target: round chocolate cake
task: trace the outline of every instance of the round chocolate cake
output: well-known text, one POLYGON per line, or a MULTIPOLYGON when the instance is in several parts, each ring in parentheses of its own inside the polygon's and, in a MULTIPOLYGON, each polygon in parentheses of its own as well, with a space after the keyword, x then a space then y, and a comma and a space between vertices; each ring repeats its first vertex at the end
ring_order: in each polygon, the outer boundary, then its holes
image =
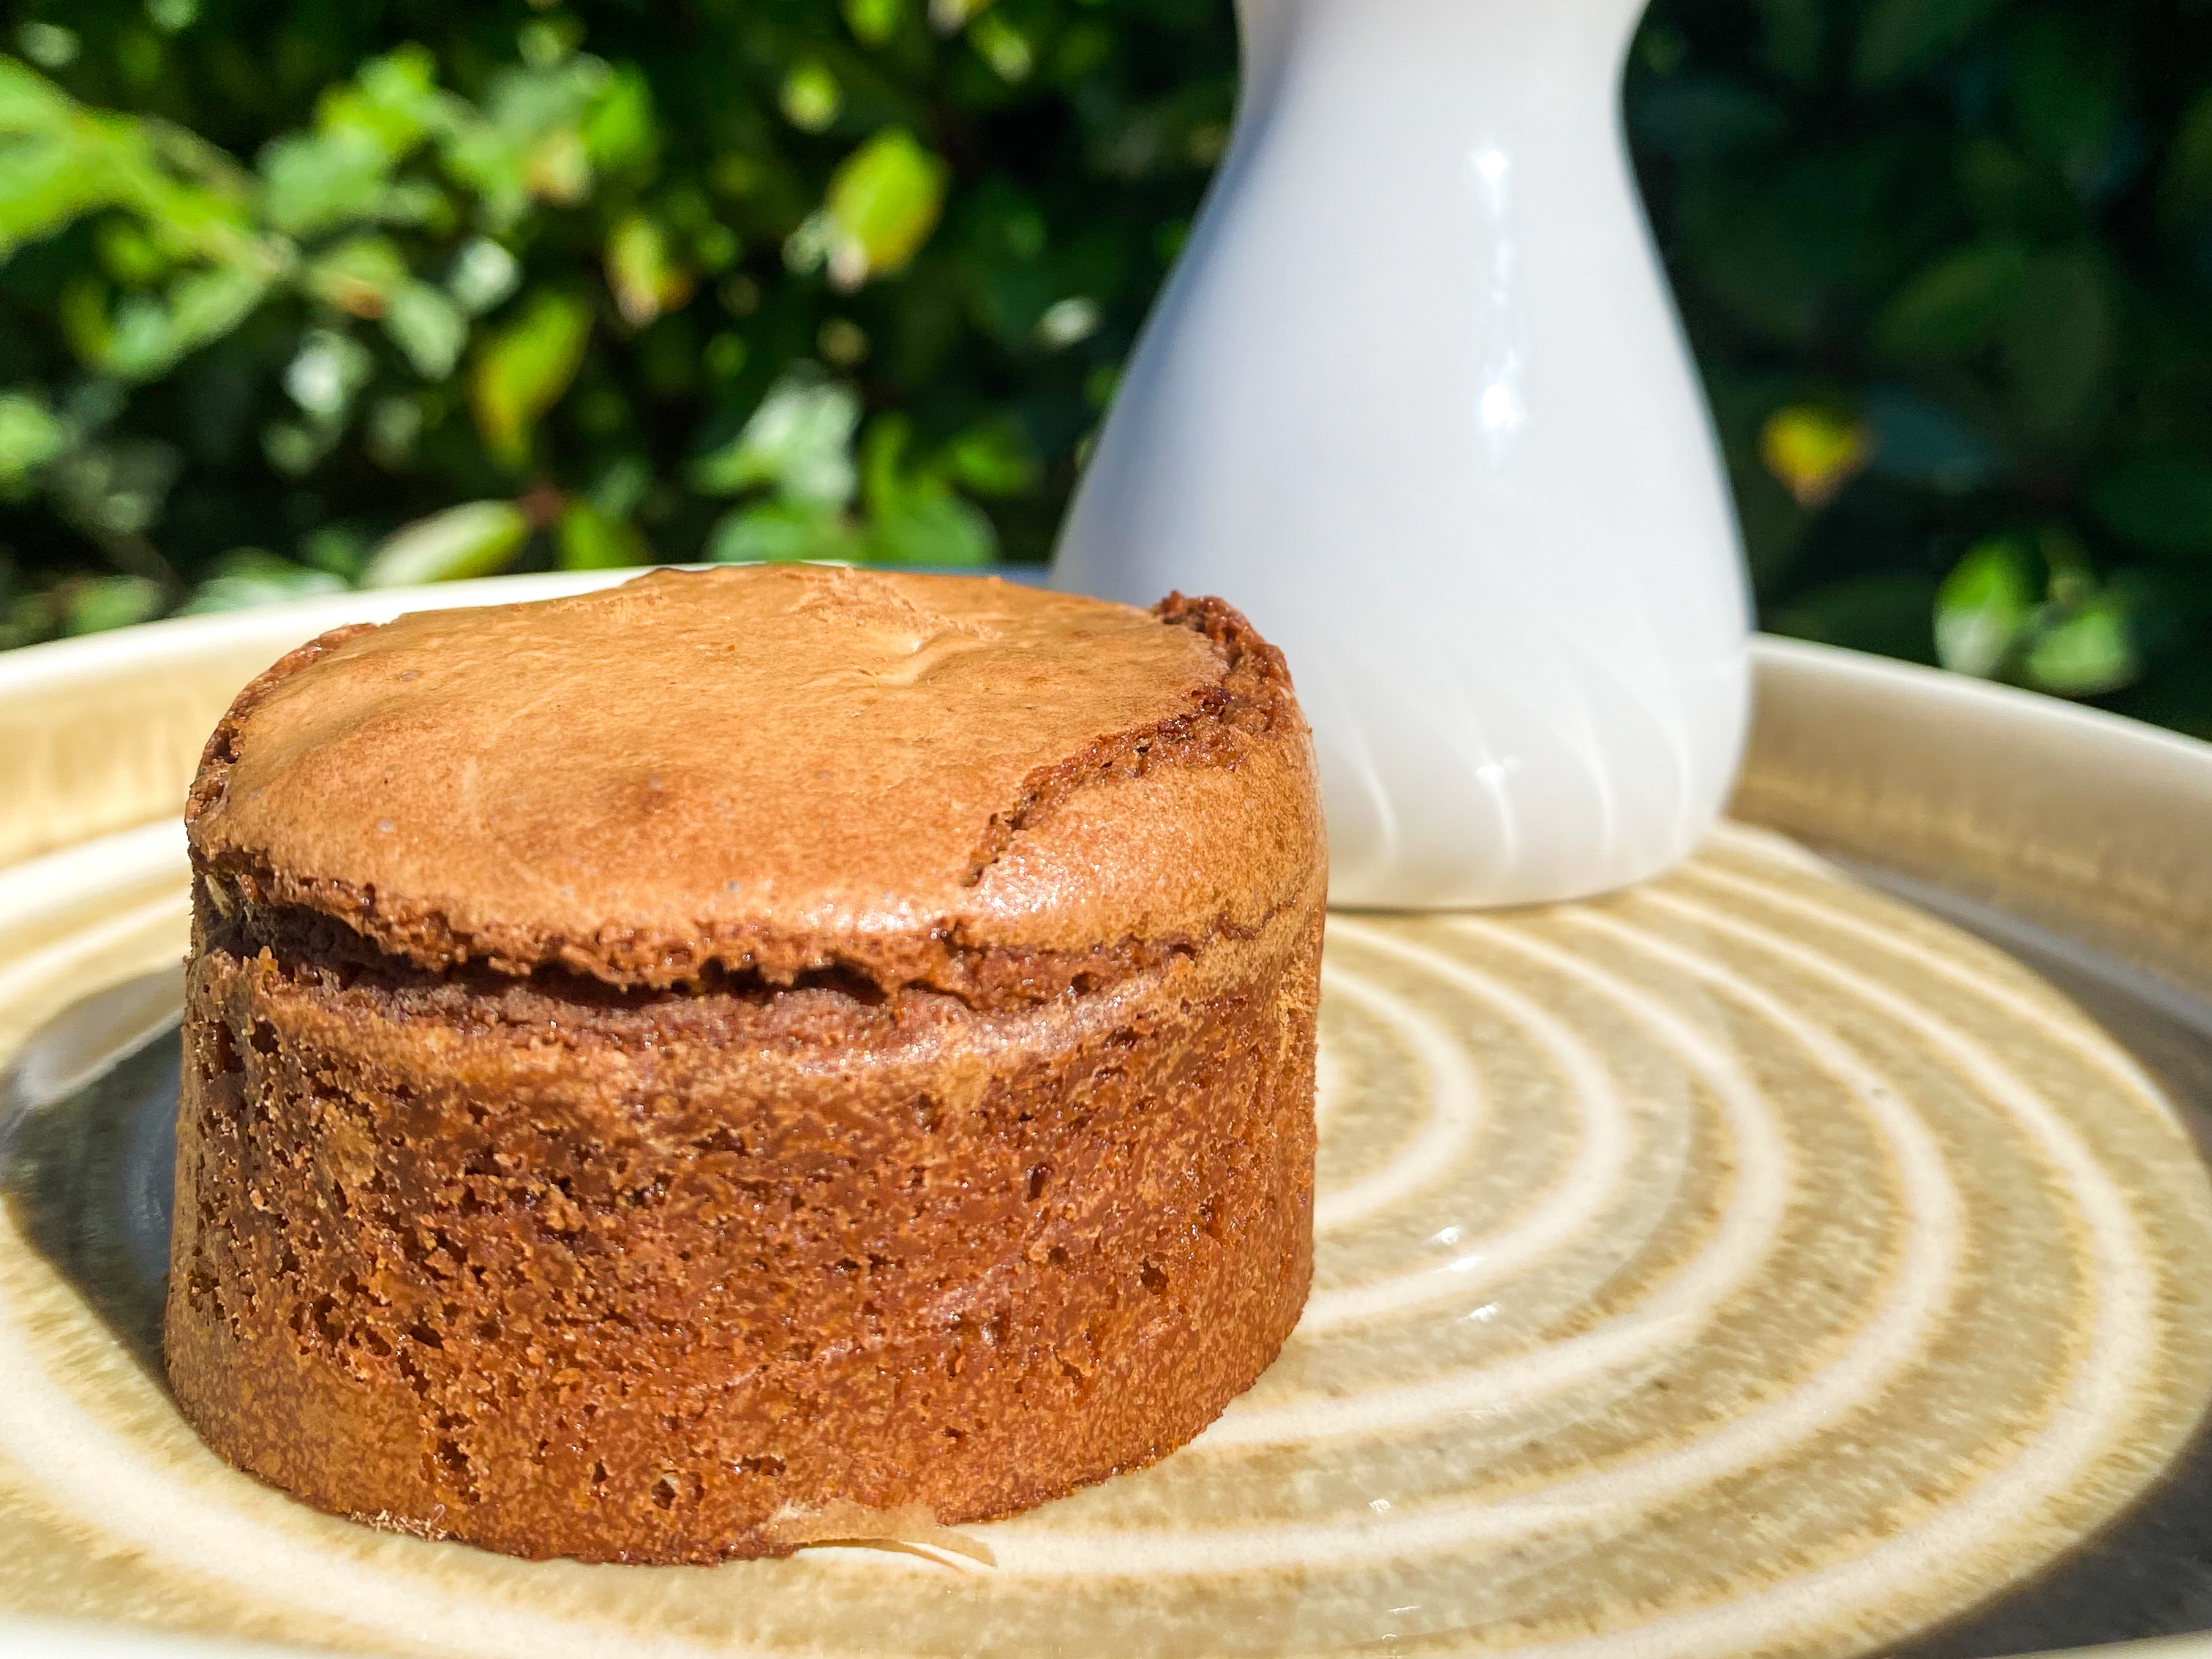
POLYGON ((1001 1516, 1162 1456, 1197 1433, 1271 1361, 1298 1316, 1310 1280, 1315 1030, 1326 864, 1310 743, 1280 656, 1225 604, 1172 598, 1151 612, 996 582, 790 566, 655 574, 588 596, 342 629, 293 653, 244 690, 210 742, 186 813, 197 887, 165 1350, 176 1399, 210 1443, 240 1468, 327 1510, 531 1557, 703 1562, 1001 1516))

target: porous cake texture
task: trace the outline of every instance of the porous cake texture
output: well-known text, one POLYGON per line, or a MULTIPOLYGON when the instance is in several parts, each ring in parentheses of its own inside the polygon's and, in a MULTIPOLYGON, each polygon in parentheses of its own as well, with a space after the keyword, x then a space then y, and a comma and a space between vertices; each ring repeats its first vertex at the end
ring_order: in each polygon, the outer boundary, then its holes
POLYGON ((290 654, 244 690, 209 743, 186 814, 196 885, 166 1354, 176 1399, 210 1444, 240 1468, 325 1510, 526 1556, 657 1562, 781 1553, 821 1538, 903 1534, 1006 1514, 1158 1459, 1195 1435, 1272 1360, 1300 1312, 1310 1279, 1315 1027, 1326 862, 1310 741, 1279 654, 1224 603, 1172 597, 1152 612, 1003 583, 793 566, 655 574, 591 595, 337 629, 290 654))

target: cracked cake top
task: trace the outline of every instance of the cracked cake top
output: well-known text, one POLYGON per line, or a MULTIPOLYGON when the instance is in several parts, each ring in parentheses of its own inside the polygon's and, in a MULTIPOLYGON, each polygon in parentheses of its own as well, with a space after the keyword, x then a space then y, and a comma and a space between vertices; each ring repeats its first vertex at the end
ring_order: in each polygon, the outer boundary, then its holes
POLYGON ((425 612, 322 635, 247 686, 211 738, 186 811, 194 865, 219 910, 340 920, 379 949, 431 969, 474 961, 511 974, 559 969, 624 986, 672 987, 738 973, 777 983, 827 968, 859 973, 883 986, 1056 990, 1264 922, 1322 879, 1323 839, 1310 740, 1279 654, 1221 601, 1172 597, 1152 611, 999 581, 792 565, 650 574, 622 586, 556 601, 425 612))

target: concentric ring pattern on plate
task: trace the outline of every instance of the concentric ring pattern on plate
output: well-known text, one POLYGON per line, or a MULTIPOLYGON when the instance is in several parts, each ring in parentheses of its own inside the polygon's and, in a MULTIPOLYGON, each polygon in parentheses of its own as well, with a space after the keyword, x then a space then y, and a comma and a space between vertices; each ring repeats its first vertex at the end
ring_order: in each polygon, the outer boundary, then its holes
MULTIPOLYGON (((2140 1496, 2188 1437, 2212 1392, 2212 1325, 2196 1265, 2212 1256, 2212 1186, 2172 1109, 2130 1058, 2054 989, 1951 927, 1861 888, 1778 839, 1734 828, 1666 881, 1606 902, 1485 917, 1333 917, 1325 975, 1317 1281, 1305 1318, 1279 1363, 1197 1443, 1158 1468, 964 1537, 967 1549, 817 1549, 790 1561, 663 1571, 525 1563, 374 1532, 307 1511, 231 1471, 201 1448, 94 1304, 115 1310, 15 1205, 0 1243, 0 1606, 438 1654, 1114 1655, 1504 1652, 1593 1658, 1850 1653, 1930 1625, 2036 1570, 2140 1496)), ((0 1060, 90 994, 173 963, 183 940, 181 861, 173 830, 137 832, 0 875, 0 1060)), ((91 1006, 118 1029, 148 1017, 143 993, 91 1006)))

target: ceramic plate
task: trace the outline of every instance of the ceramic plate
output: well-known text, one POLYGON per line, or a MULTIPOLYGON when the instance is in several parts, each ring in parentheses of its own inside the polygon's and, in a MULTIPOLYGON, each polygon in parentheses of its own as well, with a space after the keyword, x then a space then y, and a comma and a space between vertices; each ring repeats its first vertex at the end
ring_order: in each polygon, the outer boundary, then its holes
MULTIPOLYGON (((162 1389, 156 1344, 186 899, 176 805, 205 733, 235 687, 290 645, 341 618, 487 597, 482 585, 172 624, 0 659, 0 1610, 76 1626, 0 1626, 11 1647, 183 1653, 192 1638, 430 1655, 1143 1656, 1499 1653, 1645 1659, 1896 1652, 1950 1659, 2212 1626, 2212 1484, 2197 1446, 2212 1382, 2212 1186, 2197 1138, 2212 1080, 2212 750, 2055 704, 1804 647, 1762 647, 1760 726, 1734 821, 1668 878, 1603 902, 1474 917, 1334 916, 1325 963, 1316 1287, 1283 1358, 1204 1437, 1164 1463, 1008 1522, 894 1544, 697 1570, 522 1563, 324 1517, 236 1474, 198 1443, 162 1389)), ((557 578, 490 586, 502 599, 578 584, 557 578)))

